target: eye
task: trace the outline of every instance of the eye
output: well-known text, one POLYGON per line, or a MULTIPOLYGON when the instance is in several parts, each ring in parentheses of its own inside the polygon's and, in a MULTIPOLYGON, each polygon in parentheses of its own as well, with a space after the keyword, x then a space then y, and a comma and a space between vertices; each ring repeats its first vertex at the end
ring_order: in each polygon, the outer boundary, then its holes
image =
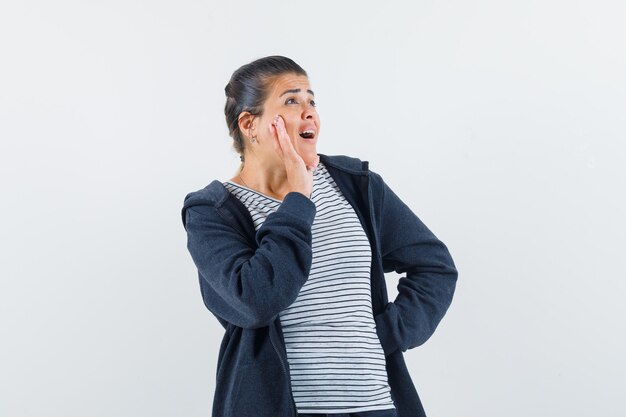
MULTIPOLYGON (((296 104, 298 103, 296 98, 292 97, 290 98, 288 98, 285 102, 285 104, 296 104)), ((316 107, 316 105, 315 100, 310 100, 310 104, 311 106, 316 107)))

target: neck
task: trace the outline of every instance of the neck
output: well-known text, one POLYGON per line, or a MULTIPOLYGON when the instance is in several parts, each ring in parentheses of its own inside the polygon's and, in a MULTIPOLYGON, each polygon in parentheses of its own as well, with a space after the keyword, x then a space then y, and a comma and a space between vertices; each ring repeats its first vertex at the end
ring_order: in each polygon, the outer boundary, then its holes
POLYGON ((264 164, 263 166, 256 158, 249 158, 246 154, 246 159, 244 163, 241 167, 238 174, 247 187, 267 195, 277 197, 281 200, 289 191, 289 184, 287 174, 284 166, 276 165, 268 167, 264 164))

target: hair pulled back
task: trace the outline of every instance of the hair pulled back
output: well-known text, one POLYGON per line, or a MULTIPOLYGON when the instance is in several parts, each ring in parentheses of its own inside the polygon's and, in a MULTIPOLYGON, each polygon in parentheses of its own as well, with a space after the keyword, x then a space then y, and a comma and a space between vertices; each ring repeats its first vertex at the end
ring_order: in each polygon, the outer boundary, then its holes
POLYGON ((282 56, 267 56, 244 65, 234 72, 225 88, 226 102, 224 110, 229 133, 233 140, 233 147, 240 155, 242 162, 245 145, 245 139, 239 127, 238 119, 241 112, 246 111, 255 116, 261 116, 263 112, 263 105, 268 95, 271 82, 278 76, 289 73, 307 76, 305 70, 289 58, 282 56))

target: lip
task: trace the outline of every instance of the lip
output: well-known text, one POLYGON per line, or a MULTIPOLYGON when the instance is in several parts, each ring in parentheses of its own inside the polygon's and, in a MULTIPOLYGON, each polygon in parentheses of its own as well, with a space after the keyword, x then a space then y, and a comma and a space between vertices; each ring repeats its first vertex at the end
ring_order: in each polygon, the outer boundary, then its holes
MULTIPOLYGON (((308 147, 316 147, 317 145, 318 140, 316 136, 312 138, 308 139, 303 138, 298 136, 299 140, 297 142, 299 146, 308 147)), ((294 139, 294 144, 295 146, 296 142, 294 139)))
POLYGON ((304 143, 313 145, 317 143, 317 136, 315 136, 312 138, 306 139, 299 136, 298 136, 301 142, 305 142, 304 143))
POLYGON ((298 136, 302 139, 306 141, 312 141, 317 139, 318 132, 317 131, 317 127, 313 124, 307 124, 305 125, 300 127, 298 131, 298 136), (307 130, 312 130, 314 133, 313 138, 302 138, 299 133, 307 130))

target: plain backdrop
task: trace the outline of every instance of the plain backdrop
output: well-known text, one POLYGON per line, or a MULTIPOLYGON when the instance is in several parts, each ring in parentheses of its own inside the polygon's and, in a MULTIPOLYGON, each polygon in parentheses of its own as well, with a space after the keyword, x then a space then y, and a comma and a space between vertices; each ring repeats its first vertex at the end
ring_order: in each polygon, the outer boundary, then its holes
MULTIPOLYGON (((626 267, 624 261, 626 245, 626 47, 626 5, 622 0, 432 1, 154 1, 2 1, 0 8, 0 205, 0 415, 8 417, 208 416, 211 410, 218 349, 224 330, 202 303, 196 270, 188 253, 180 213, 184 196, 216 179, 226 180, 235 173, 239 160, 232 148, 223 116, 224 88, 235 68, 263 56, 278 54, 291 57, 308 71, 322 123, 318 152, 354 156, 366 160, 449 248, 460 273, 452 306, 430 340, 404 355, 429 417, 625 416, 622 394, 626 383, 626 267)), ((398 274, 387 274, 390 297, 395 299, 398 274)))

